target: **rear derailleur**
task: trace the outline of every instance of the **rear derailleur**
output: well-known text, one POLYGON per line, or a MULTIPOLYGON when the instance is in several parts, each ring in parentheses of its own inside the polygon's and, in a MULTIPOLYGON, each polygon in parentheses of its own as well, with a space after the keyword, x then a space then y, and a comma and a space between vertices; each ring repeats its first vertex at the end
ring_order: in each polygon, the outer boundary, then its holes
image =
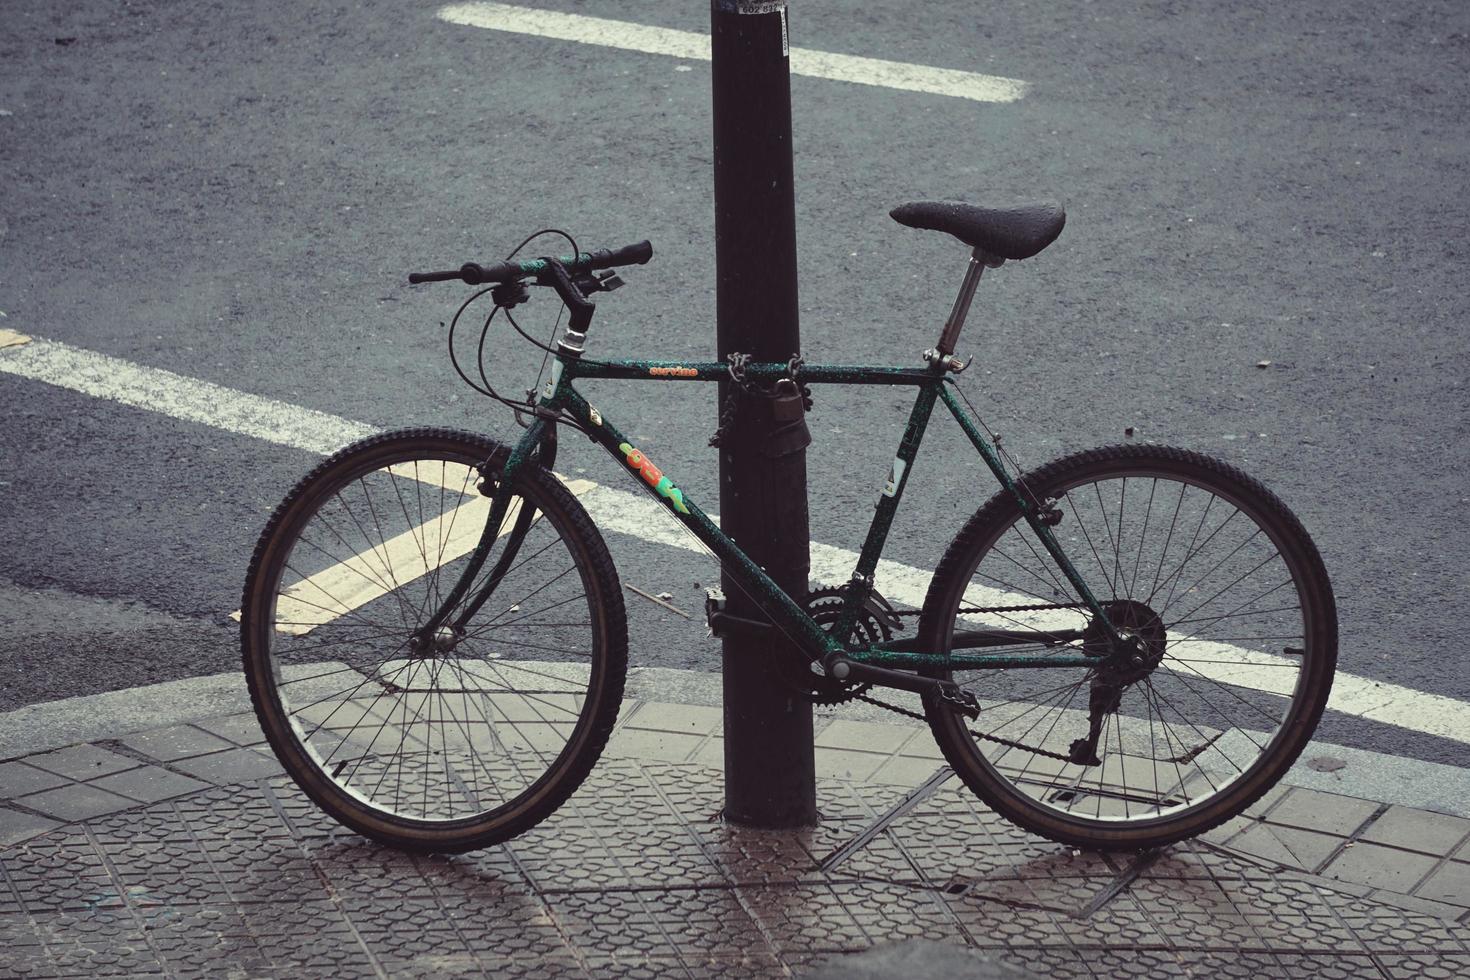
POLYGON ((1162 661, 1167 641, 1167 635, 1160 617, 1146 605, 1132 600, 1120 600, 1103 604, 1108 616, 1123 642, 1115 650, 1103 623, 1094 619, 1083 633, 1083 654, 1099 658, 1089 690, 1088 717, 1088 734, 1070 743, 1067 757, 1071 762, 1085 766, 1097 766, 1103 764, 1096 751, 1107 717, 1119 711, 1123 693, 1129 686, 1146 680, 1162 661))

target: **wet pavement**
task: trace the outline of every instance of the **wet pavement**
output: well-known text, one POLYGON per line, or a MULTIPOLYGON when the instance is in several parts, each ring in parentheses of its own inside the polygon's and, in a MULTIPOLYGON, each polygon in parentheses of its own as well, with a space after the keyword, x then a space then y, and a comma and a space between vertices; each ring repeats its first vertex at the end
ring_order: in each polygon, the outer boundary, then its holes
POLYGON ((606 756, 573 799, 545 823, 508 844, 460 856, 410 856, 364 841, 319 813, 279 771, 250 715, 235 715, 84 744, 0 763, 0 973, 9 976, 472 976, 785 977, 819 969, 834 958, 916 938, 967 948, 1039 976, 1452 977, 1470 975, 1470 820, 1300 788, 1279 788, 1247 815, 1199 840, 1144 854, 1105 855, 1079 851, 1030 836, 990 813, 944 770, 926 728, 837 719, 818 731, 820 826, 800 831, 751 831, 721 823, 719 708, 629 701, 606 756))

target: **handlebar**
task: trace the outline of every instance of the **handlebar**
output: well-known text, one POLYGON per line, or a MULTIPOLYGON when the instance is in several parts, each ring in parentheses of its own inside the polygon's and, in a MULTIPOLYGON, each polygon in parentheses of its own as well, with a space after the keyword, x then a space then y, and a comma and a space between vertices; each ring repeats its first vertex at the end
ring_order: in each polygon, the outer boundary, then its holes
MULTIPOLYGON (((412 273, 408 276, 410 284, 454 280, 459 280, 472 285, 501 283, 529 276, 541 277, 551 267, 545 258, 518 261, 505 261, 486 266, 468 262, 457 270, 436 272, 412 273)), ((558 257, 557 261, 570 273, 646 263, 651 259, 653 252, 651 242, 644 241, 614 249, 602 249, 575 255, 558 257)))

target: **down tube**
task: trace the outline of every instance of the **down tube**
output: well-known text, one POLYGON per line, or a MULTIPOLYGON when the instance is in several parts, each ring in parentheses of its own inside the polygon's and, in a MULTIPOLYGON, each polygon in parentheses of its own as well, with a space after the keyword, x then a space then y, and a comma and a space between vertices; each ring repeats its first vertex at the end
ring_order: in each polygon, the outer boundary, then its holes
POLYGON ((705 512, 683 494, 649 459, 569 385, 563 384, 560 394, 566 406, 594 439, 639 477, 641 485, 664 505, 674 517, 715 553, 723 567, 731 571, 752 600, 775 623, 810 654, 821 655, 830 652, 840 652, 842 648, 814 623, 797 604, 716 525, 705 512))

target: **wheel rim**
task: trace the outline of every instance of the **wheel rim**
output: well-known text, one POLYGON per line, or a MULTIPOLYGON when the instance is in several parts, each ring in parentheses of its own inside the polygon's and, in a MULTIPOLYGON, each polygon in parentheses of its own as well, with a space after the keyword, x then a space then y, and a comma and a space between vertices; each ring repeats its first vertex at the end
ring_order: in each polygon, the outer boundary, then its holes
MULTIPOLYGON (((975 671, 955 676, 982 701, 981 719, 965 727, 977 761, 1002 790, 1058 822, 1114 826, 1154 825, 1208 808, 1274 768, 1283 751, 1297 752, 1297 719, 1313 709, 1306 696, 1320 661, 1314 598, 1305 587, 1304 559, 1280 519, 1216 481, 1140 465, 1131 471, 1075 476, 1048 488, 1063 516, 1053 532, 1101 603, 1125 612, 1128 625, 1140 627, 1154 614, 1164 633, 1157 666, 1121 674, 1107 669, 975 671)), ((1052 645, 1019 643, 982 652, 1072 657, 1097 643, 1098 626, 1019 516, 988 541, 959 601, 957 629, 1029 629, 1049 632, 1052 645), (1052 608, 969 614, 964 610, 1026 605, 1052 608)))
POLYGON ((274 564, 259 630, 266 652, 271 701, 313 783, 395 823, 430 827, 479 823, 512 809, 541 791, 587 733, 589 704, 604 676, 592 583, 553 515, 517 496, 477 581, 484 581, 515 537, 516 517, 525 515, 525 532, 499 586, 462 632, 415 652, 409 638, 443 602, 481 535, 491 502, 476 489, 478 458, 449 450, 386 455, 339 476, 290 524, 289 547, 274 564))

